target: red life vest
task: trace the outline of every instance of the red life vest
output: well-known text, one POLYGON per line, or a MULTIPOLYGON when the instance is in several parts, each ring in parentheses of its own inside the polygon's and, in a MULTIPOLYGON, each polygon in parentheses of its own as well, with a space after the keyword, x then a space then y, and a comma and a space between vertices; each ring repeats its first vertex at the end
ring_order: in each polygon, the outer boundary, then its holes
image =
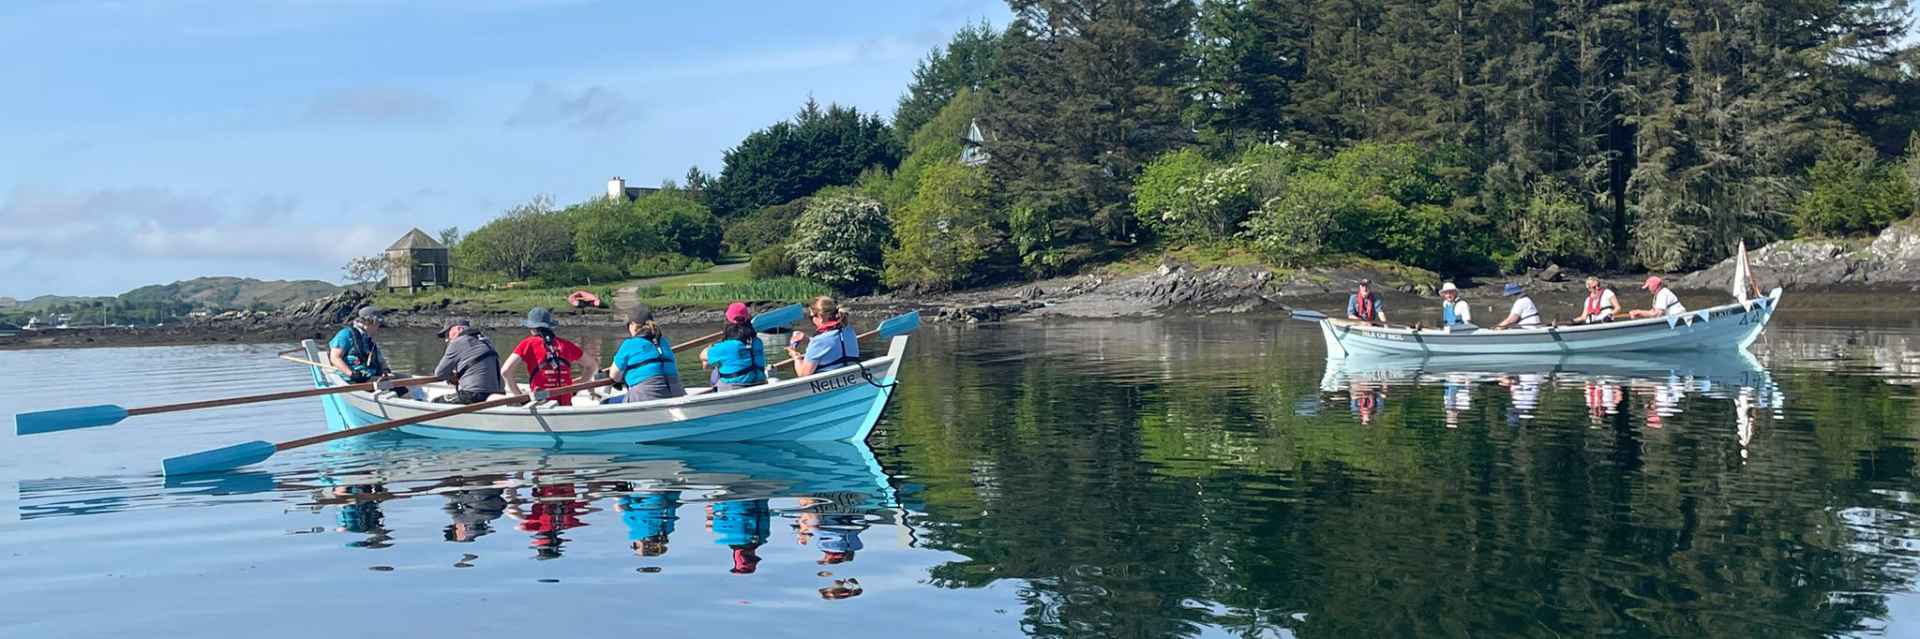
POLYGON ((1356 304, 1355 302, 1356 314, 1364 321, 1373 321, 1376 319, 1375 312, 1375 305, 1373 296, 1370 292, 1368 295, 1361 296, 1356 294, 1356 304))
MULTIPOLYGON (((1599 293, 1593 294, 1586 299, 1584 311, 1585 316, 1592 318, 1601 316, 1602 311, 1607 309, 1602 302, 1607 290, 1603 289, 1599 293)), ((1611 316, 1611 310, 1609 310, 1605 316, 1611 316)))

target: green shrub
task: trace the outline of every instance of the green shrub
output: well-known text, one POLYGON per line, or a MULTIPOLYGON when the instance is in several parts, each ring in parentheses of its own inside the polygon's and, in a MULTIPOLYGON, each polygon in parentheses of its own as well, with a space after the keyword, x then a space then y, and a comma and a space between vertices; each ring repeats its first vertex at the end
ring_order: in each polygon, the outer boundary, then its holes
POLYGON ((1544 179, 1535 183, 1525 208, 1517 211, 1512 237, 1515 247, 1513 258, 1515 266, 1528 265, 1542 266, 1550 262, 1587 267, 1600 266, 1611 249, 1608 235, 1587 205, 1574 194, 1571 188, 1556 180, 1544 179))
POLYGON ((785 245, 775 245, 768 246, 753 254, 748 266, 749 275, 755 279, 768 279, 791 276, 795 273, 795 266, 785 245))
POLYGON ((810 198, 802 197, 786 203, 761 208, 730 223, 725 229, 725 242, 732 250, 757 254, 767 247, 781 245, 791 240, 793 224, 804 211, 810 198))
POLYGON ((1342 151, 1324 163, 1299 163, 1303 170, 1286 178, 1285 192, 1262 203, 1258 212, 1248 221, 1245 235, 1266 257, 1282 265, 1300 265, 1329 254, 1344 253, 1391 260, 1440 271, 1462 270, 1486 259, 1473 253, 1487 246, 1474 241, 1490 231, 1469 200, 1456 203, 1464 173, 1450 163, 1448 156, 1405 145, 1360 144, 1342 151))
POLYGON ((1801 233, 1834 236, 1876 232, 1911 213, 1915 204, 1907 176, 1886 163, 1881 162, 1876 151, 1860 139, 1843 139, 1827 143, 1809 174, 1809 191, 1802 196, 1794 213, 1794 224, 1801 233))
POLYGON ((817 296, 832 294, 832 288, 818 282, 796 277, 784 277, 762 280, 701 286, 641 287, 638 291, 639 297, 646 300, 673 303, 706 303, 740 301, 806 302, 817 296))
POLYGON ((884 248, 893 240, 890 224, 881 202, 848 189, 823 189, 822 194, 817 194, 796 224, 794 241, 787 245, 798 275, 824 283, 838 290, 856 294, 868 291, 880 279, 884 248))
POLYGON ((617 200, 596 199, 573 206, 562 212, 572 222, 575 251, 583 261, 606 263, 623 263, 639 255, 677 253, 711 261, 721 253, 721 233, 718 221, 705 207, 678 190, 658 192, 630 203, 617 200))
POLYGON ((454 249, 453 260, 468 272, 498 274, 507 280, 531 277, 546 264, 566 262, 574 259, 574 249, 566 219, 551 209, 550 202, 543 198, 537 199, 514 208, 470 233, 454 249))
POLYGON ((950 290, 983 278, 982 268, 994 248, 1005 245, 987 200, 990 185, 983 168, 950 162, 930 167, 923 173, 913 198, 904 208, 895 210, 893 226, 898 244, 886 252, 884 278, 889 286, 924 291, 950 290))
POLYGON ((543 288, 582 287, 617 282, 626 278, 626 273, 619 267, 606 264, 575 262, 543 265, 532 278, 533 285, 543 288))
POLYGON ((686 273, 702 272, 713 268, 714 264, 709 261, 694 257, 672 253, 664 253, 643 257, 628 267, 628 274, 633 277, 653 277, 686 273))
POLYGON ((1187 221, 1196 207, 1194 187, 1220 166, 1197 149, 1186 148, 1161 155, 1146 166, 1135 182, 1132 202, 1134 215, 1149 230, 1157 236, 1172 239, 1182 239, 1190 225, 1187 221))

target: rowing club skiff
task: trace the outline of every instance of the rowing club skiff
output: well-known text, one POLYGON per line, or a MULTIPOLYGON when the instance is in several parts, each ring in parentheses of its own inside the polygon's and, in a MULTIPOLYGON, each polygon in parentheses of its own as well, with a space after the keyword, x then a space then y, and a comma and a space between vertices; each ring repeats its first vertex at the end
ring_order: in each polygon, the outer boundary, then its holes
MULTIPOLYGON (((716 393, 690 387, 688 396, 627 404, 599 404, 601 398, 586 391, 575 397, 573 406, 556 406, 552 402, 496 407, 399 428, 402 432, 428 437, 542 445, 569 443, 637 443, 864 440, 876 424, 894 388, 909 336, 893 336, 886 354, 849 366, 745 389, 716 393)), ((362 391, 323 396, 330 429, 337 430, 443 411, 450 406, 426 401, 429 397, 453 391, 443 383, 417 389, 408 397, 397 397, 391 392, 362 391)), ((346 383, 334 370, 311 366, 317 388, 346 383)), ((324 361, 321 344, 310 340, 304 343, 309 361, 324 361)))

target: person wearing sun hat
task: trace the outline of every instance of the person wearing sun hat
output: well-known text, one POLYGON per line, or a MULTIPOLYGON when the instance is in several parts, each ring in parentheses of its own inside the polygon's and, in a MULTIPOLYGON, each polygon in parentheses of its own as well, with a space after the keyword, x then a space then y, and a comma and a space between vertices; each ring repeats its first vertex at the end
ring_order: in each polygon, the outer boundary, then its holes
MULTIPOLYGON (((577 363, 586 371, 597 369, 597 363, 576 343, 557 336, 554 330, 559 324, 550 309, 535 307, 529 311, 523 326, 529 330, 529 335, 517 344, 501 368, 507 392, 513 395, 522 394, 515 377, 515 368, 524 364, 529 378, 529 387, 534 391, 566 386, 574 383, 573 366, 577 363)), ((572 406, 572 396, 557 396, 550 398, 561 406, 572 406)))
POLYGON ((1531 298, 1525 294, 1523 287, 1519 284, 1510 282, 1505 285, 1503 295, 1509 297, 1517 297, 1512 306, 1508 316, 1494 328, 1503 329, 1515 326, 1523 327, 1535 327, 1541 324, 1537 307, 1531 298))
POLYGON ((754 386, 767 383, 765 347, 752 326, 752 316, 746 304, 734 301, 727 309, 722 339, 704 351, 701 357, 703 364, 712 369, 711 381, 716 392, 721 392, 754 386))
POLYGON ((1472 323, 1470 306, 1465 300, 1461 299, 1457 286, 1451 282, 1445 282, 1441 287, 1439 293, 1443 300, 1442 310, 1443 318, 1443 325, 1448 327, 1468 325, 1472 323))
POLYGON ((1662 279, 1658 276, 1648 276, 1645 281, 1642 288, 1656 294, 1651 309, 1638 309, 1630 311, 1629 315, 1631 319, 1652 318, 1683 314, 1688 311, 1679 301, 1676 294, 1670 289, 1665 287, 1662 279))

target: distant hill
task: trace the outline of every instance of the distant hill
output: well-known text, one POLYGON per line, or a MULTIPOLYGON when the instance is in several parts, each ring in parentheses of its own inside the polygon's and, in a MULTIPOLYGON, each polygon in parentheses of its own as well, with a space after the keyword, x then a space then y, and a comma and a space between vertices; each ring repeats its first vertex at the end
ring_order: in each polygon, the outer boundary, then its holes
POLYGON ((222 277, 204 277, 162 285, 151 285, 135 289, 119 296, 120 300, 128 303, 181 302, 203 310, 240 309, 259 305, 278 308, 337 293, 340 287, 318 280, 265 281, 248 278, 222 277))

